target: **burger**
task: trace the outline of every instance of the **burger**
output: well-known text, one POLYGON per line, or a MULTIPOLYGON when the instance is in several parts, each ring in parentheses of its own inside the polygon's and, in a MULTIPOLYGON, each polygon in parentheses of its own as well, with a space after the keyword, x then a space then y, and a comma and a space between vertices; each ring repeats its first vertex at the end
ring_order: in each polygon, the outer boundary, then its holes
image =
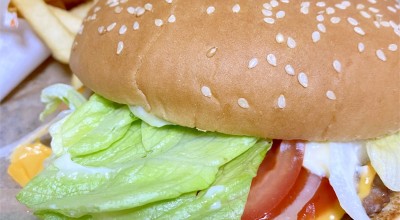
POLYGON ((42 100, 48 104, 45 115, 62 100, 71 107, 66 116, 51 127, 53 155, 47 162, 46 169, 31 181, 16 197, 43 219, 285 219, 399 218, 400 164, 400 55, 398 50, 400 33, 400 4, 396 1, 230 1, 145 1, 109 0, 97 2, 84 21, 73 45, 70 61, 71 69, 94 94, 86 101, 68 86, 56 85, 43 90, 42 100))

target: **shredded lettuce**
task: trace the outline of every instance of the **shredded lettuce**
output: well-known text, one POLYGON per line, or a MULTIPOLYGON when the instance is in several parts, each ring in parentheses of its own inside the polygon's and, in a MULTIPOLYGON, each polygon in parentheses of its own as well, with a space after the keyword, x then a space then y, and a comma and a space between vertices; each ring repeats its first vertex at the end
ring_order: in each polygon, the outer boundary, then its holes
POLYGON ((42 120, 48 115, 55 111, 59 105, 63 102, 68 105, 71 110, 74 110, 86 102, 86 99, 78 92, 72 87, 68 85, 62 84, 55 84, 44 89, 41 94, 41 101, 46 104, 45 110, 41 113, 40 118, 42 120))
POLYGON ((134 116, 127 106, 114 103, 94 94, 88 102, 77 108, 72 114, 55 124, 51 130, 56 152, 46 169, 29 183, 17 196, 18 200, 25 204, 34 211, 37 216, 47 219, 57 219, 80 218, 84 219, 103 218, 149 219, 154 218, 175 219, 190 218, 213 219, 217 218, 232 219, 239 219, 242 213, 252 179, 271 143, 250 137, 233 136, 170 125, 158 128, 150 125, 134 116))
POLYGON ((400 132, 392 135, 377 139, 373 140, 367 142, 367 151, 371 161, 372 165, 386 186, 393 191, 400 191, 400 132))

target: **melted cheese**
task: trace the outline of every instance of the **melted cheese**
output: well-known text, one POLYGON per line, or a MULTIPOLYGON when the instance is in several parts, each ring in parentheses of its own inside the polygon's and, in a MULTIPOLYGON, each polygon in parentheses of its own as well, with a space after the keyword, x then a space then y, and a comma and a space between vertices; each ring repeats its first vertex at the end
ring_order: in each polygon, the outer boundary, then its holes
POLYGON ((359 195, 360 199, 363 199, 368 196, 370 192, 372 187, 372 183, 374 178, 376 174, 376 172, 372 166, 371 167, 371 163, 366 164, 368 165, 362 167, 362 169, 360 173, 360 179, 358 191, 358 197, 359 195))
POLYGON ((8 173, 19 185, 24 186, 35 176, 43 169, 43 163, 45 159, 49 157, 52 152, 50 148, 40 143, 33 143, 35 144, 22 145, 15 149, 11 156, 10 165, 7 171, 8 173))

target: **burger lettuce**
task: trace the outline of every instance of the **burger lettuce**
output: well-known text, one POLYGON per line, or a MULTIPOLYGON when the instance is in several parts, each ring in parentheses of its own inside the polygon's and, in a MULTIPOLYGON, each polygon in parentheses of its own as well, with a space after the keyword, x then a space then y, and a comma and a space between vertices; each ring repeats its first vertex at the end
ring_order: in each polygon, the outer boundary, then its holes
POLYGON ((56 85, 44 91, 43 97, 51 97, 46 100, 51 106, 47 108, 46 114, 62 101, 67 102, 74 111, 51 127, 53 155, 47 162, 47 168, 31 181, 16 197, 34 211, 37 216, 46 219, 67 219, 71 218, 90 219, 186 219, 239 219, 242 214, 252 179, 256 174, 258 167, 271 145, 270 141, 249 137, 232 136, 213 132, 205 132, 173 125, 154 127, 141 120, 132 113, 128 106, 115 103, 95 94, 86 102, 66 85, 56 85))

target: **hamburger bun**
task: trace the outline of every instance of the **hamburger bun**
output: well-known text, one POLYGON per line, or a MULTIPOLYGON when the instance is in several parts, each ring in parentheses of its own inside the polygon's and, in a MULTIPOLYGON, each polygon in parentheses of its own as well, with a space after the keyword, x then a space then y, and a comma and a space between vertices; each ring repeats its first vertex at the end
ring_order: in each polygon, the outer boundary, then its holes
POLYGON ((327 2, 311 1, 307 4, 300 1, 281 1, 269 8, 264 1, 248 1, 238 0, 230 2, 222 1, 142 1, 119 3, 101 1, 90 11, 74 44, 70 62, 72 70, 86 86, 108 99, 121 103, 143 106, 149 112, 163 119, 179 125, 229 134, 244 135, 287 140, 294 139, 317 141, 345 141, 378 137, 398 131, 400 127, 400 90, 399 15, 400 7, 396 1, 356 1, 331 1, 327 2))

